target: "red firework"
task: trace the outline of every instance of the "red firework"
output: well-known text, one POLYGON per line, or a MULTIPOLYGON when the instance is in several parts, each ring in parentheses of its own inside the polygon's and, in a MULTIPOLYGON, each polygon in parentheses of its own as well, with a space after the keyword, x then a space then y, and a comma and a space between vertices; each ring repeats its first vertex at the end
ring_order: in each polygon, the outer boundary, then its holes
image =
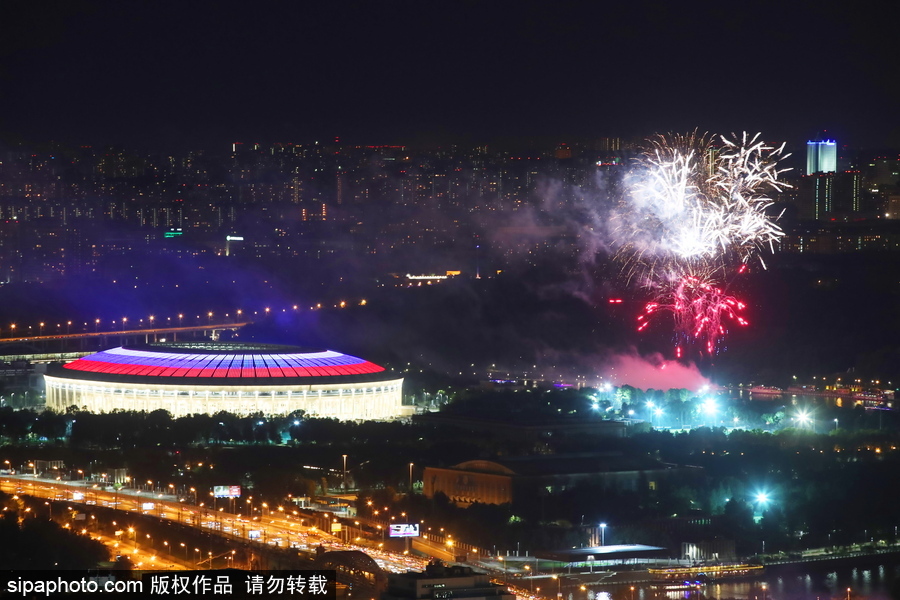
POLYGON ((646 304, 643 313, 638 316, 638 332, 643 331, 648 328, 656 315, 662 313, 671 313, 673 317, 676 342, 675 350, 676 358, 682 358, 685 345, 700 345, 706 353, 711 355, 716 353, 729 323, 735 323, 741 326, 748 326, 748 321, 740 314, 746 307, 745 303, 727 293, 719 287, 703 280, 694 275, 687 275, 678 280, 668 289, 659 294, 656 300, 646 304))

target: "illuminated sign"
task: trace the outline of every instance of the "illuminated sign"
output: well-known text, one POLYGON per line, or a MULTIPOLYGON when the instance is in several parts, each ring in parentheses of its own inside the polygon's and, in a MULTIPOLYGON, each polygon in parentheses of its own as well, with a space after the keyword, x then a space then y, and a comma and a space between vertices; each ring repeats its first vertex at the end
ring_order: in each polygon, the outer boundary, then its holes
POLYGON ((73 491, 72 496, 73 501, 78 501, 83 500, 84 496, 84 494, 80 492, 74 492, 73 491))
POLYGON ((419 524, 404 524, 391 524, 389 527, 389 537, 419 537, 419 524))
POLYGON ((172 238, 180 236, 184 235, 183 234, 183 232, 181 228, 176 228, 178 229, 172 229, 168 231, 164 232, 164 238, 172 238))
POLYGON ((247 532, 247 534, 249 539, 259 539, 261 536, 261 532, 258 530, 251 530, 247 532))
POLYGON ((230 236, 230 235, 226 237, 226 241, 244 241, 244 238, 241 236, 230 236))
POLYGON ((144 502, 146 503, 142 503, 141 508, 142 506, 142 510, 147 511, 153 510, 155 508, 155 504, 151 502, 144 502))
POLYGON ((213 490, 213 494, 215 498, 237 498, 241 496, 241 486, 214 486, 213 490))

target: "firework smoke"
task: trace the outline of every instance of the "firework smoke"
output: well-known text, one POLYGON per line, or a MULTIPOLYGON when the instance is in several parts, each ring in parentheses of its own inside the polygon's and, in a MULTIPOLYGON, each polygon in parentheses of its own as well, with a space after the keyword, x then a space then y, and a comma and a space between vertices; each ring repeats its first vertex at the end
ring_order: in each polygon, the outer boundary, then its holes
POLYGON ((686 365, 677 361, 666 360, 663 356, 658 354, 642 357, 633 351, 610 357, 605 365, 598 369, 604 378, 616 385, 629 385, 643 389, 660 389, 683 388, 691 390, 698 390, 710 384, 709 380, 703 376, 695 365, 686 365))

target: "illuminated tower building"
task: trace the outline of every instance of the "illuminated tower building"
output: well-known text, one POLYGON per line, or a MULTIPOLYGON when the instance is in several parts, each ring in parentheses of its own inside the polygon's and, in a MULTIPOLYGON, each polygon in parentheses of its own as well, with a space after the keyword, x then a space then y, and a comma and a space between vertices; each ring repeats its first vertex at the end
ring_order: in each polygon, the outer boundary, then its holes
POLYGON ((834 173, 837 169, 837 148, 835 140, 812 140, 807 142, 807 162, 806 175, 810 175, 818 173, 834 173))
POLYGON ((801 214, 817 220, 831 219, 834 208, 834 177, 837 167, 837 148, 835 140, 824 140, 811 140, 807 142, 807 159, 806 172, 801 187, 801 197, 806 209, 801 209, 801 214))

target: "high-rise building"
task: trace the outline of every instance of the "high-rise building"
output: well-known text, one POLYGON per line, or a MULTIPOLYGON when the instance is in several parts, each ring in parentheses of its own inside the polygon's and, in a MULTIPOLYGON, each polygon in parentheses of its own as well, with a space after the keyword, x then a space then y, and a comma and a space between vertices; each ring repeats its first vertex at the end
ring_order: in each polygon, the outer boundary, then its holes
POLYGON ((798 192, 800 202, 799 211, 799 216, 804 219, 825 220, 831 217, 833 209, 834 183, 834 173, 818 173, 804 176, 800 181, 798 192))
POLYGON ((837 169, 837 148, 835 140, 811 140, 807 142, 807 162, 806 175, 811 175, 817 173, 834 173, 837 169))
POLYGON ((872 211, 869 202, 865 202, 862 186, 862 174, 858 171, 816 173, 802 177, 797 191, 800 204, 799 217, 817 220, 853 220, 870 216, 872 211))
POLYGON ((848 170, 836 174, 834 179, 833 200, 833 205, 832 210, 846 217, 857 218, 862 216, 865 208, 863 204, 862 175, 860 171, 856 170, 848 170))

